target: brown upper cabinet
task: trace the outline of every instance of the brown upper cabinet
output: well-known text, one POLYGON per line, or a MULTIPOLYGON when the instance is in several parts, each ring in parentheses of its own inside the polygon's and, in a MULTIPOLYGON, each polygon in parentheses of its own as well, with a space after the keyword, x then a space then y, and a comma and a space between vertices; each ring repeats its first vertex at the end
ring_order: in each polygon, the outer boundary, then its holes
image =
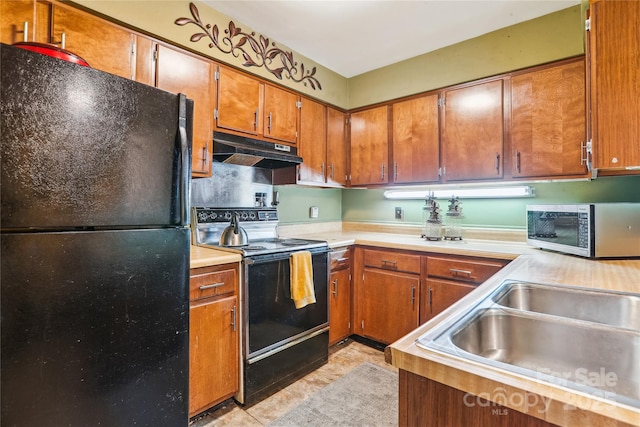
POLYGON ((350 117, 351 131, 351 185, 384 184, 389 183, 388 158, 388 119, 388 106, 383 106, 352 113, 350 117))
POLYGON ((326 108, 324 105, 306 98, 302 98, 300 113, 300 138, 298 155, 303 158, 303 163, 298 166, 298 181, 303 181, 324 184, 325 180, 327 154, 326 156, 327 126, 326 108))
POLYGON ((298 100, 299 96, 294 93, 262 82, 246 74, 221 65, 216 75, 217 85, 217 106, 215 110, 216 129, 268 140, 277 143, 292 145, 297 143, 298 100))
POLYGON ((438 94, 432 94, 392 104, 392 122, 393 136, 392 140, 393 170, 393 183, 401 183, 437 182, 440 177, 439 171, 440 163, 440 149, 438 106, 438 94))
POLYGON ((640 2, 635 0, 613 1, 590 0, 590 29, 587 35, 587 52, 590 69, 589 83, 590 87, 591 135, 594 157, 594 168, 626 170, 640 168, 640 119, 640 65, 640 40, 638 36, 640 25, 640 2))
POLYGON ((498 179, 503 178, 503 80, 494 80, 443 91, 444 105, 442 119, 443 175, 444 181, 454 181, 498 179))
POLYGON ((65 49, 83 58, 93 68, 131 79, 135 78, 135 36, 133 32, 83 11, 56 2, 52 3, 32 0, 0 1, 1 41, 10 44, 22 41, 49 43, 65 49))
POLYGON ((211 152, 213 120, 213 104, 215 85, 213 85, 212 64, 209 60, 159 44, 157 48, 156 71, 156 87, 175 93, 182 93, 194 101, 192 145, 192 175, 197 176, 211 176, 211 152))
POLYGON ((331 107, 327 107, 327 161, 326 182, 331 185, 343 186, 347 185, 348 168, 347 157, 348 150, 346 137, 347 133, 347 114, 331 107))
POLYGON ((0 42, 7 44, 11 44, 19 42, 49 42, 50 4, 32 0, 0 1, 0 42))
POLYGON ((584 57, 550 67, 546 67, 514 75, 511 79, 511 127, 512 173, 513 177, 585 176, 587 172, 586 160, 585 67, 584 57))

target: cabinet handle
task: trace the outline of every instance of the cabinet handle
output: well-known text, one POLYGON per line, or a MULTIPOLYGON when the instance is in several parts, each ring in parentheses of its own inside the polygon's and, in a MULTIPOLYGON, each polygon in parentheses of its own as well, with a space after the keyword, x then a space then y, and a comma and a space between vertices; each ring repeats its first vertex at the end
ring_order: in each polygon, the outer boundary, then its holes
POLYGON ((302 180, 301 179, 301 166, 299 165, 297 165, 297 169, 298 181, 302 180))
POLYGON ((207 156, 208 158, 208 152, 207 148, 209 148, 205 145, 203 148, 203 166, 206 166, 208 161, 207 156))
POLYGON ((398 166, 397 161, 394 165, 394 181, 396 181, 398 177, 398 166))
POLYGON ((590 144, 587 142, 581 142, 581 154, 580 165, 584 165, 588 167, 590 170, 589 165, 589 154, 590 144))
POLYGON ((23 40, 24 42, 28 42, 28 21, 26 21, 24 22, 23 31, 23 40))
POLYGON ((383 265, 384 266, 397 266, 397 261, 391 260, 384 260, 384 259, 380 261, 383 265))
POLYGON ((516 169, 517 173, 521 173, 521 154, 517 149, 516 151, 516 169))
POLYGON ((334 290, 332 292, 335 298, 338 294, 338 279, 335 279, 332 283, 334 287, 334 290))
POLYGON ((335 260, 335 261, 339 263, 344 262, 349 260, 349 258, 345 257, 341 258, 339 258, 335 260))
POLYGON ((333 163, 329 166, 330 168, 330 176, 332 180, 334 177, 334 165, 333 163))
POLYGON ((219 282, 221 283, 216 283, 208 285, 203 285, 198 288, 202 291, 205 290, 219 287, 224 285, 225 283, 223 282, 219 282))
POLYGON ((259 113, 259 109, 258 108, 255 110, 254 117, 254 130, 257 130, 258 124, 259 113))
POLYGON ((384 164, 381 164, 381 180, 384 180, 385 176, 385 169, 384 164))
POLYGON ((496 153, 496 164, 495 162, 496 174, 498 174, 499 176, 500 170, 500 154, 496 153))
POLYGON ((413 306, 415 303, 415 286, 412 286, 411 297, 411 305, 413 306))
POLYGON ((472 271, 467 270, 463 270, 451 268, 449 270, 452 274, 454 276, 461 275, 465 275, 469 277, 471 277, 472 273, 472 271))
POLYGON ((237 317, 236 312, 236 306, 234 305, 231 311, 232 317, 232 323, 231 321, 232 328, 235 333, 236 330, 236 323, 237 317))
POLYGON ((272 112, 270 112, 269 115, 269 120, 268 127, 269 133, 271 133, 272 127, 272 112))
POLYGON ((427 295, 428 299, 428 305, 431 310, 432 304, 432 288, 430 287, 428 287, 428 291, 427 295))

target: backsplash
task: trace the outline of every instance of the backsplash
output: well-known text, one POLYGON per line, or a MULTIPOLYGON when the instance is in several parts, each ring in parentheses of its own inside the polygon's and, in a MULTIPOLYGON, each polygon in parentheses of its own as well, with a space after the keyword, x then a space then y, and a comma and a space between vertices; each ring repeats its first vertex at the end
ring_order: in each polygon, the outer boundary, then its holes
POLYGON ((191 195, 191 205, 199 207, 251 207, 255 206, 256 193, 266 193, 266 206, 271 206, 273 198, 272 174, 271 170, 253 167, 234 165, 228 165, 224 163, 214 163, 212 176, 208 178, 198 178, 192 180, 191 195))

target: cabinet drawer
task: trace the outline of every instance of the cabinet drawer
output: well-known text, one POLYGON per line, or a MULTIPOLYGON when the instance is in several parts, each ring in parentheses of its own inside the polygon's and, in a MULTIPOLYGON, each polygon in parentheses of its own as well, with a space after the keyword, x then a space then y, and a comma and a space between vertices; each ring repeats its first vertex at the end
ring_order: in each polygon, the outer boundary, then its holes
POLYGON ((202 298, 226 294, 235 292, 237 280, 237 268, 231 268, 217 269, 210 267, 196 269, 191 271, 190 282, 190 300, 196 300, 202 298))
POLYGON ((335 271, 345 269, 351 267, 351 249, 347 247, 348 248, 341 248, 337 249, 330 253, 330 270, 335 271))
POLYGON ((419 274, 420 272, 420 255, 409 255, 405 253, 400 253, 372 250, 364 250, 364 266, 369 267, 378 268, 396 271, 400 271, 419 274))
POLYGON ((431 277, 438 277, 473 283, 482 283, 502 268, 506 263, 501 261, 485 260, 462 260, 446 258, 427 257, 427 274, 431 277))

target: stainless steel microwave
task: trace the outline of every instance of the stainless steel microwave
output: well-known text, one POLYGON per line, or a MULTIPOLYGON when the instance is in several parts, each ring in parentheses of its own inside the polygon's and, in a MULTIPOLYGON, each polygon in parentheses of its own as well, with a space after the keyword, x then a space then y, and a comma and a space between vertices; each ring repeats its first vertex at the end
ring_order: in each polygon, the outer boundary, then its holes
POLYGON ((527 217, 527 244, 541 248, 591 258, 617 258, 640 257, 640 203, 596 203, 594 204, 561 204, 527 205, 526 209, 527 217))

